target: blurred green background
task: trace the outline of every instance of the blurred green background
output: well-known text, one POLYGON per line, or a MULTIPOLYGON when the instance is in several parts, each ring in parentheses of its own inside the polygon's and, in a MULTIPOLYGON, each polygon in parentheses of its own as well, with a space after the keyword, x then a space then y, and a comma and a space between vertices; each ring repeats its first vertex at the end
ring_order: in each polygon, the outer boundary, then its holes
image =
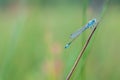
MULTIPOLYGON (((73 65, 78 55, 81 50, 83 45, 88 37, 88 36, 91 31, 90 29, 86 30, 68 49, 64 49, 65 45, 69 39, 70 34, 82 26, 91 19, 102 13, 100 12, 104 9, 103 4, 106 0, 0 0, 0 80, 65 80, 73 65)), ((110 0, 108 5, 106 3, 107 8, 100 24, 92 38, 85 52, 88 56, 80 62, 75 71, 71 80, 120 80, 120 52, 119 48, 120 44, 120 6, 120 0, 110 0), (85 67, 80 68, 83 63, 85 67)))

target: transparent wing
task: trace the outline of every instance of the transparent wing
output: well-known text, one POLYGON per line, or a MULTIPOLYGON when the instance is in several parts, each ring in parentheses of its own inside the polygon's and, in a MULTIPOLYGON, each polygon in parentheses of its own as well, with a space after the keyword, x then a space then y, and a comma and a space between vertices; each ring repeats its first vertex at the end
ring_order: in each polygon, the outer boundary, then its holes
POLYGON ((80 35, 81 33, 87 29, 87 27, 85 26, 79 29, 75 32, 70 35, 70 38, 73 39, 80 35))

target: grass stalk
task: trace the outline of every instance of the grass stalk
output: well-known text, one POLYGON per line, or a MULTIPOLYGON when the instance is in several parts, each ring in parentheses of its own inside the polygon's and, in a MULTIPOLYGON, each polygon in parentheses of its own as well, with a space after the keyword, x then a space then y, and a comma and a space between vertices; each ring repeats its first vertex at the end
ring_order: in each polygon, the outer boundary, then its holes
POLYGON ((73 66, 73 67, 67 77, 66 80, 70 80, 71 77, 75 69, 78 64, 78 62, 79 62, 81 58, 84 53, 84 52, 86 49, 95 31, 99 23, 100 22, 98 22, 92 31, 88 38, 83 47, 76 60, 73 66))
MULTIPOLYGON (((82 8, 83 6, 82 15, 82 25, 86 25, 85 24, 87 21, 87 11, 89 0, 83 0, 83 3, 82 8)), ((84 69, 85 71, 84 67, 84 65, 81 70, 80 76, 81 74, 81 79, 85 78, 85 74, 84 76, 85 72, 84 69)), ((86 38, 85 32, 82 36, 82 47, 84 45, 86 38)))
MULTIPOLYGON (((82 11, 82 25, 86 25, 85 24, 87 20, 87 10, 88 4, 88 0, 83 0, 82 11)), ((82 36, 82 47, 84 45, 85 37, 84 33, 82 36)))
MULTIPOLYGON (((103 6, 103 9, 99 17, 100 19, 98 20, 100 20, 95 27, 89 36, 83 47, 76 60, 71 70, 66 79, 66 80, 70 80, 71 77, 75 69, 78 64, 78 63, 82 57, 83 54, 85 55, 87 55, 83 58, 86 59, 85 57, 87 57, 88 54, 85 54, 84 53, 84 52, 86 49, 91 39, 91 38, 93 35, 99 23, 102 19, 105 14, 106 8, 107 10, 109 0, 106 0, 103 6)), ((86 19, 86 11, 87 7, 86 6, 82 7, 84 8, 83 11, 83 25, 85 23, 86 19)), ((82 75, 81 79, 83 80, 84 76, 83 78, 84 75, 84 73, 85 72, 81 71, 80 75, 82 75)), ((84 43, 85 39, 84 35, 82 39, 84 40, 82 44, 84 43)), ((84 64, 83 64, 81 68, 84 68, 84 64)), ((86 2, 88 1, 86 0, 85 0, 86 2)), ((85 69, 80 69, 83 70, 85 69)))

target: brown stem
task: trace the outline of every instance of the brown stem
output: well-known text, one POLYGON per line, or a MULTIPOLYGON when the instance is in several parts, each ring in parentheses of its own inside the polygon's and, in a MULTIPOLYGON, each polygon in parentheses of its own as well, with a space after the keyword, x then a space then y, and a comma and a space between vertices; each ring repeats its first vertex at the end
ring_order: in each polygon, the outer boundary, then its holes
POLYGON ((91 38, 93 35, 99 23, 98 21, 96 25, 89 36, 82 49, 75 62, 73 66, 66 79, 66 80, 70 80, 71 77, 75 69, 78 64, 78 63, 81 58, 83 54, 86 49, 86 48, 88 45, 91 39, 91 38))

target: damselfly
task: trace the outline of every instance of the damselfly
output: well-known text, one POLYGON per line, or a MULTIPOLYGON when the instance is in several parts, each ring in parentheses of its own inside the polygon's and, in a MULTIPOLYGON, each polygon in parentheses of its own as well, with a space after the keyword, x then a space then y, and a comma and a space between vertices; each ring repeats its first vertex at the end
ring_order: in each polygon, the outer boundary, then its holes
POLYGON ((79 29, 75 32, 70 35, 70 39, 73 39, 65 45, 65 48, 68 48, 73 41, 83 32, 87 29, 90 28, 94 27, 95 26, 97 22, 96 19, 93 19, 89 21, 86 25, 79 29))

